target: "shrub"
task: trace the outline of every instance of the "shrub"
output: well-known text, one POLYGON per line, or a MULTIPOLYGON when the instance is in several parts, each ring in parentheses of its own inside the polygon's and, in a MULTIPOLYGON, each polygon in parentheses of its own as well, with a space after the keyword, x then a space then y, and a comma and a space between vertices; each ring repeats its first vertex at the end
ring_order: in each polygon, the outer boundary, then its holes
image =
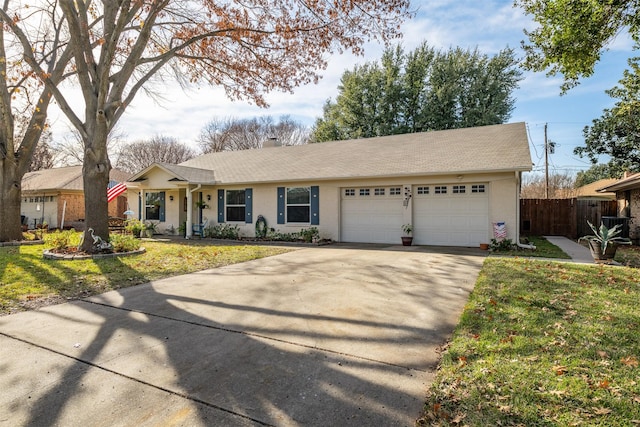
POLYGON ((62 231, 58 230, 53 233, 49 233, 44 235, 44 241, 47 246, 50 246, 54 249, 59 250, 63 250, 72 247, 76 248, 80 243, 81 234, 76 232, 74 229, 62 231))
POLYGON ((298 233, 282 233, 278 231, 271 227, 267 232, 265 238, 268 240, 275 241, 294 242, 298 240, 298 233))
POLYGON ((219 239, 230 239, 237 240, 239 237, 239 229, 238 225, 220 224, 215 225, 207 227, 204 231, 204 237, 209 237, 219 239))
POLYGON ((140 237, 141 232, 145 229, 145 225, 142 221, 138 219, 133 218, 131 219, 127 219, 125 225, 125 230, 130 233, 131 233, 136 237, 140 237))
POLYGON ((112 244, 114 252, 129 252, 137 250, 140 248, 141 242, 133 236, 129 235, 114 234, 110 236, 110 243, 112 244))
POLYGON ((491 251, 498 252, 509 251, 513 249, 514 245, 514 244, 511 239, 504 239, 499 241, 495 239, 491 239, 490 248, 491 251))
POLYGON ((319 232, 317 228, 318 227, 311 227, 307 229, 303 229, 298 233, 300 237, 304 242, 309 243, 320 240, 319 239, 319 232))

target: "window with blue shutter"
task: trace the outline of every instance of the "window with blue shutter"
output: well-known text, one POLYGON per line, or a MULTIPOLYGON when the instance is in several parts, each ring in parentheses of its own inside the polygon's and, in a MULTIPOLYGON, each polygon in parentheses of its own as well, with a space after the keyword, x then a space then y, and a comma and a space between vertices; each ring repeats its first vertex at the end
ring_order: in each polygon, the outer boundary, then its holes
POLYGON ((225 221, 225 205, 224 190, 219 188, 218 193, 218 223, 224 223, 225 221))
POLYGON ((253 222, 252 219, 252 190, 251 188, 247 188, 246 190, 245 188, 245 223, 249 224, 253 222))
POLYGON ((311 212, 310 225, 320 225, 319 218, 319 186, 311 186, 311 197, 310 204, 311 212))
POLYGON ((277 222, 279 224, 285 224, 285 187, 278 187, 277 190, 277 211, 278 209, 277 222))
POLYGON ((165 192, 146 192, 145 195, 145 220, 157 220, 163 222, 165 221, 165 192))
POLYGON ((319 225, 319 186, 312 186, 310 187, 291 187, 287 188, 281 187, 278 188, 278 224, 304 224, 319 225))

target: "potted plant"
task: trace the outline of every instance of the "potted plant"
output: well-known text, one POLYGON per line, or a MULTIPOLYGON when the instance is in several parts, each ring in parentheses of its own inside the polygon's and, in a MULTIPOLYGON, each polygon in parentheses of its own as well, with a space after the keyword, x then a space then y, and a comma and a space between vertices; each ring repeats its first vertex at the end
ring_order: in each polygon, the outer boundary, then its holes
POLYGON ((403 246, 411 246, 413 237, 412 236, 412 228, 413 230, 412 224, 405 224, 401 227, 404 234, 401 238, 403 246))
POLYGON ((144 236, 148 238, 152 238, 154 234, 158 232, 158 224, 153 222, 154 221, 147 221, 144 225, 144 236))
POLYGON ((134 237, 140 237, 141 233, 145 227, 145 225, 139 219, 131 218, 132 219, 127 219, 125 222, 125 229, 126 231, 131 233, 134 237))
POLYGON ((203 201, 196 201, 196 206, 200 209, 208 209, 209 207, 207 203, 203 201))
POLYGON ((598 230, 594 225, 588 221, 586 221, 595 234, 580 237, 579 241, 585 240, 588 244, 592 255, 595 261, 611 261, 614 257, 619 244, 630 245, 632 242, 627 238, 617 236, 621 233, 620 225, 618 224, 609 229, 602 222, 598 230))

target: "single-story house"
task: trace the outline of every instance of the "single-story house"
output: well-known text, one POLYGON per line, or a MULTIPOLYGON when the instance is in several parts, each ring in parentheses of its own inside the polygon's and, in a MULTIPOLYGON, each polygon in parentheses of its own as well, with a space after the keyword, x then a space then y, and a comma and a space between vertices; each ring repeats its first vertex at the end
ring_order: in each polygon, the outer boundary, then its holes
MULTIPOLYGON (((83 186, 82 166, 70 166, 29 172, 24 175, 21 185, 21 214, 24 219, 23 223, 30 228, 34 228, 38 225, 45 223, 51 228, 72 227, 79 229, 84 229, 84 222, 85 210, 83 186)), ((125 196, 121 196, 109 203, 109 216, 118 217, 124 217, 127 201, 125 196)), ((132 174, 113 168, 109 175, 112 182, 125 182, 132 174)))
POLYGON ((188 236, 193 232, 192 224, 230 224, 239 226, 241 236, 255 237, 255 222, 261 215, 269 227, 284 233, 296 232, 304 228, 317 227, 321 237, 343 242, 399 243, 403 224, 413 224, 414 245, 474 246, 489 242, 494 235, 492 224, 505 222, 509 239, 516 241, 519 227, 519 194, 522 172, 531 170, 532 165, 525 123, 509 124, 378 137, 373 138, 206 154, 177 165, 154 164, 134 175, 127 184, 129 205, 139 219, 158 221, 161 232, 173 231, 185 221, 188 236))
POLYGON ((617 182, 617 179, 609 178, 605 178, 607 179, 602 179, 583 186, 579 187, 575 189, 575 198, 582 200, 592 200, 596 201, 605 200, 616 200, 616 196, 615 192, 607 191, 598 191, 602 188, 613 184, 617 182))
POLYGON ((636 244, 640 244, 640 173, 628 174, 626 172, 624 177, 612 184, 603 187, 598 191, 605 192, 615 192, 616 196, 618 211, 618 217, 626 220, 619 222, 625 226, 625 234, 636 244))

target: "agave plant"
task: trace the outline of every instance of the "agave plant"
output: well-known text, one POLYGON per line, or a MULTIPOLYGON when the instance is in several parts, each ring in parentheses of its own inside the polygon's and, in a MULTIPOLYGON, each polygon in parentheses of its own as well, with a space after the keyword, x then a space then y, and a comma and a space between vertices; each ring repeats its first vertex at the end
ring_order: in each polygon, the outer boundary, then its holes
POLYGON ((610 228, 606 227, 602 222, 598 230, 591 222, 586 221, 595 234, 581 237, 579 240, 586 240, 592 245, 596 243, 599 245, 603 255, 606 251, 608 246, 612 244, 616 245, 619 244, 629 245, 632 243, 630 239, 621 237, 618 236, 622 231, 619 223, 610 228))

